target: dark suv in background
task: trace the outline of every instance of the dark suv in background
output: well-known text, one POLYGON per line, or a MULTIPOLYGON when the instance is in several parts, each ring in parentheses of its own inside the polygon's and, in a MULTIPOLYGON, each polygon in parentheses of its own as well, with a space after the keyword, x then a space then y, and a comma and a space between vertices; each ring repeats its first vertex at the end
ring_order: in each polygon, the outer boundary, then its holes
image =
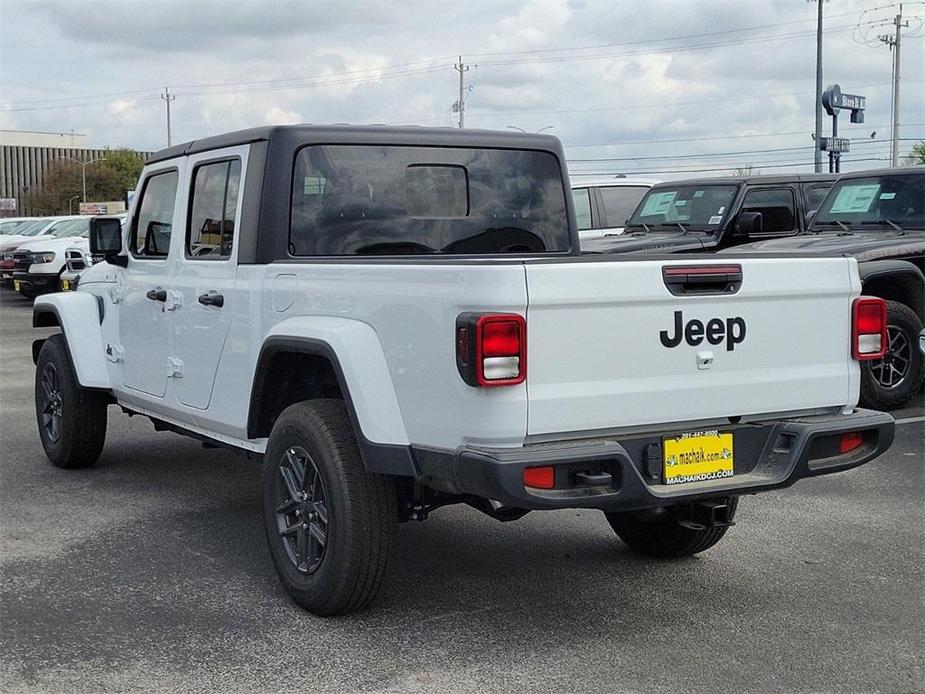
POLYGON ((623 234, 585 241, 581 245, 582 251, 592 253, 655 252, 695 252, 715 250, 763 239, 797 235, 805 230, 807 214, 818 207, 838 176, 826 175, 761 176, 697 179, 660 183, 649 189, 627 222, 623 234))
POLYGON ((925 276, 922 271, 925 254, 925 167, 908 167, 843 174, 813 215, 807 229, 799 235, 737 246, 735 253, 749 252, 775 254, 842 254, 857 257, 864 294, 887 299, 888 337, 887 351, 883 360, 862 362, 861 403, 877 409, 892 409, 904 405, 917 395, 925 377, 922 351, 918 349, 919 335, 925 321, 925 276))

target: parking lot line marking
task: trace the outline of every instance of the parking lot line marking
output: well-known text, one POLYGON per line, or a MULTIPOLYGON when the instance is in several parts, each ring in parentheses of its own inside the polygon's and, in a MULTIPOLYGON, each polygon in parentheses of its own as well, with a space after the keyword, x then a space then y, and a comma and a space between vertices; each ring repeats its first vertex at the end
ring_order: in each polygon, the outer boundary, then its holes
POLYGON ((906 424, 925 421, 925 416, 919 416, 915 417, 912 417, 894 420, 896 425, 906 424))

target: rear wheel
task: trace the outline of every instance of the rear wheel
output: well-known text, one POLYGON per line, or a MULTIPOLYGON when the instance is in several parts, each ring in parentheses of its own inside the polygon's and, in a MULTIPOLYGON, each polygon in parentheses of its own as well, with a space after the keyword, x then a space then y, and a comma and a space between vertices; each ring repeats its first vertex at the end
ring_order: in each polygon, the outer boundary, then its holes
POLYGON ((895 301, 887 301, 888 344, 884 359, 862 362, 862 371, 860 405, 879 410, 889 410, 901 407, 915 396, 922 384, 925 373, 922 354, 918 347, 918 337, 923 325, 917 314, 910 307, 895 301))
MULTIPOLYGON (((620 539, 636 552, 658 558, 679 558, 693 555, 706 550, 718 543, 726 533, 729 526, 710 527, 701 529, 695 529, 686 526, 680 521, 675 509, 669 507, 656 509, 605 514, 612 528, 620 539)), ((731 497, 725 501, 728 507, 728 520, 732 521, 736 511, 738 501, 738 497, 731 497)))
POLYGON ((55 465, 62 468, 80 468, 92 466, 98 459, 105 441, 107 424, 107 399, 104 394, 82 388, 77 381, 64 337, 60 334, 49 337, 43 344, 37 360, 35 383, 35 405, 38 428, 43 447, 48 458, 55 465))
POLYGON ((341 614, 365 607, 374 599, 380 588, 397 532, 397 505, 394 481, 389 477, 368 473, 363 465, 344 403, 338 400, 315 400, 293 404, 282 413, 273 427, 264 461, 263 482, 263 502, 266 533, 272 558, 282 584, 293 599, 305 609, 322 616, 341 614))

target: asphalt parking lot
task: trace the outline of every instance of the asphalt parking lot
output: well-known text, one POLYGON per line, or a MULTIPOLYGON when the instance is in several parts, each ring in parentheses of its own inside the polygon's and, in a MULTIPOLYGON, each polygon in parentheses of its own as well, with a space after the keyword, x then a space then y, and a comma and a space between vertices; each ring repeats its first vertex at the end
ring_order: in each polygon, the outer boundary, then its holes
POLYGON ((925 690, 925 485, 922 406, 900 412, 895 445, 887 455, 858 470, 800 483, 794 488, 742 500, 736 526, 717 547, 693 559, 667 564, 635 556, 616 539, 600 513, 581 511, 536 513, 506 525, 463 507, 439 510, 425 523, 404 524, 381 599, 368 612, 330 620, 312 617, 291 603, 276 580, 264 539, 259 502, 258 464, 171 433, 155 433, 149 421, 110 410, 109 438, 101 461, 92 470, 67 472, 47 464, 35 431, 32 384, 30 303, 4 289, 0 298, 0 691, 110 691, 564 691, 712 692, 757 691, 908 692, 925 690))

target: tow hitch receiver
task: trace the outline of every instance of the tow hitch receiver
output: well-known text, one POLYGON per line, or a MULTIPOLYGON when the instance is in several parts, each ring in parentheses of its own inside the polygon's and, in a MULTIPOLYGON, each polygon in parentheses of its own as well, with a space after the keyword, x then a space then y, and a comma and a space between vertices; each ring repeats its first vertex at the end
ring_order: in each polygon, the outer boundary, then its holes
POLYGON ((678 522, 682 526, 692 530, 702 530, 710 528, 724 527, 736 525, 731 519, 731 513, 729 503, 725 499, 720 501, 702 501, 678 506, 673 509, 678 522))

